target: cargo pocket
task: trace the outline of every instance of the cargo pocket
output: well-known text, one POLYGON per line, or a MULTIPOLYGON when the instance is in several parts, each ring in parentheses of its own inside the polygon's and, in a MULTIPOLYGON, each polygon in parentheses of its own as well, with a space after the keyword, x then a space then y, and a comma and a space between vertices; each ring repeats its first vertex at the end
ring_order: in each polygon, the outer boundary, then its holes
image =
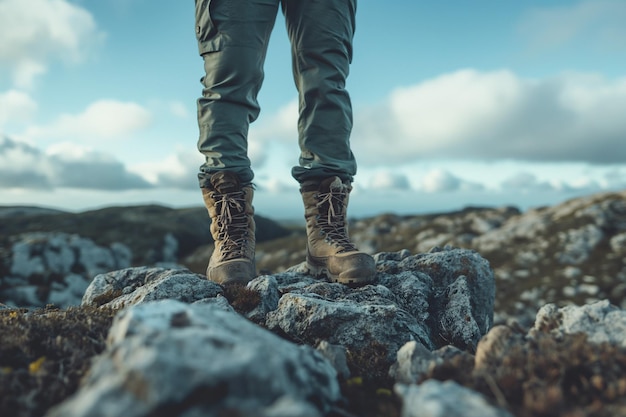
POLYGON ((195 27, 199 50, 200 55, 210 52, 217 51, 221 49, 222 42, 220 33, 217 27, 211 17, 211 0, 195 0, 196 10, 196 27, 195 27))

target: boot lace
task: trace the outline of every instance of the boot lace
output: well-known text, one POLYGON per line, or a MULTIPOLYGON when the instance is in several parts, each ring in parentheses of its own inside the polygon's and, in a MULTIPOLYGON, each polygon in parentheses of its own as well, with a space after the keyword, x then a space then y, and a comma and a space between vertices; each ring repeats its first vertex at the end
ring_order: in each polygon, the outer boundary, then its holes
POLYGON ((345 200, 348 194, 343 190, 338 190, 331 187, 328 193, 317 193, 318 201, 317 205, 318 210, 317 223, 327 242, 341 248, 337 253, 349 252, 357 250, 356 246, 349 240, 346 224, 345 200))
POLYGON ((216 220, 218 228, 217 240, 222 241, 221 260, 239 259, 243 257, 248 258, 246 251, 246 246, 248 235, 248 223, 245 211, 245 199, 243 191, 224 194, 220 194, 214 193, 211 197, 215 200, 218 213, 216 220))

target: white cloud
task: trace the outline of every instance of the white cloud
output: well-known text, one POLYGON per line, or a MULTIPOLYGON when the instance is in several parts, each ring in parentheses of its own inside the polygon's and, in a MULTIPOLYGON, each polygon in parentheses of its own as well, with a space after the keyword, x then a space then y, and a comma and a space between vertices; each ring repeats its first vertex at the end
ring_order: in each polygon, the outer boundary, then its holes
POLYGON ((529 172, 520 172, 509 177, 502 181, 501 188, 505 191, 549 191, 554 189, 550 183, 545 181, 541 181, 533 174, 529 172))
POLYGON ((49 187, 51 184, 47 174, 50 170, 50 161, 47 161, 41 151, 27 144, 14 141, 6 137, 0 136, 0 188, 20 188, 41 189, 49 187))
POLYGON ((62 114, 52 125, 32 127, 26 130, 25 136, 31 138, 58 138, 64 140, 70 139, 85 140, 108 139, 121 139, 132 133, 147 127, 152 122, 152 115, 148 110, 136 103, 111 100, 99 100, 89 105, 81 114, 62 114))
POLYGON ((179 149, 164 159, 146 163, 137 164, 129 167, 130 171, 140 176, 148 181, 156 187, 174 188, 186 190, 194 190, 198 189, 198 176, 199 167, 204 160, 200 153, 191 149, 179 149))
POLYGON ((264 143, 270 141, 275 141, 288 142, 297 141, 298 135, 297 127, 298 113, 298 100, 293 100, 280 108, 276 113, 263 118, 251 125, 251 132, 252 140, 264 143))
POLYGON ((626 50, 626 3, 622 0, 587 0, 564 6, 535 8, 525 15, 519 26, 520 33, 530 40, 530 46, 533 51, 546 51, 579 41, 590 42, 604 48, 609 47, 613 49, 626 50))
POLYGON ((504 179, 500 185, 501 190, 505 192, 520 192, 524 193, 537 192, 564 192, 591 193, 599 191, 603 188, 598 182, 591 178, 587 177, 577 177, 565 179, 561 178, 540 179, 533 173, 526 171, 521 171, 504 179))
POLYGON ((433 169, 425 175, 421 182, 421 190, 431 193, 457 191, 461 186, 462 181, 457 177, 445 170, 441 169, 433 169))
POLYGON ((148 188, 152 186, 139 176, 129 172, 123 164, 110 155, 68 143, 55 145, 45 152, 31 145, 13 140, 3 136, 0 140, 0 186, 4 188, 49 189, 61 187, 106 190, 119 190, 148 188))
POLYGON ((4 93, 0 93, 0 130, 8 123, 23 122, 29 121, 37 110, 37 103, 27 93, 17 90, 10 90, 4 93))
POLYGON ((66 0, 1 0, 0 5, 0 69, 6 68, 12 75, 15 86, 30 88, 36 76, 46 72, 50 61, 60 60, 69 63, 80 62, 89 54, 93 46, 102 40, 104 36, 98 29, 93 16, 85 9, 66 0))
POLYGON ((426 158, 449 158, 483 160, 510 159, 547 162, 560 161, 577 161, 593 163, 626 162, 626 148, 623 144, 626 132, 626 79, 608 80, 600 76, 565 74, 542 80, 521 79, 509 71, 481 72, 467 69, 441 76, 394 92, 384 105, 357 114, 352 143, 359 160, 374 166, 391 165, 426 158))
POLYGON ((275 160, 270 153, 277 153, 291 155, 295 158, 299 156, 297 123, 298 117, 298 104, 297 100, 293 100, 281 108, 275 113, 268 116, 251 125, 248 137, 248 155, 253 166, 257 168, 261 168, 269 162, 275 160))
POLYGON ((284 179, 274 177, 268 178, 262 178, 254 182, 258 191, 262 192, 266 192, 270 194, 279 194, 287 192, 291 192, 297 195, 299 194, 296 186, 294 181, 289 177, 289 181, 285 182, 284 179))
POLYGON ((158 168, 157 185, 161 186, 185 189, 198 189, 198 169, 203 160, 199 152, 190 150, 191 151, 179 151, 175 155, 170 157, 158 168))
POLYGON ((616 168, 609 171, 605 174, 602 182, 603 187, 611 189, 626 189, 626 168, 618 169, 616 168))
POLYGON ((411 189, 409 182, 405 174, 394 173, 387 171, 376 172, 370 179, 369 184, 369 189, 390 190, 400 190, 402 191, 411 189))
POLYGON ((260 167, 264 165, 268 158, 267 145, 268 144, 258 140, 253 140, 251 136, 248 142, 248 156, 250 160, 252 165, 260 167))

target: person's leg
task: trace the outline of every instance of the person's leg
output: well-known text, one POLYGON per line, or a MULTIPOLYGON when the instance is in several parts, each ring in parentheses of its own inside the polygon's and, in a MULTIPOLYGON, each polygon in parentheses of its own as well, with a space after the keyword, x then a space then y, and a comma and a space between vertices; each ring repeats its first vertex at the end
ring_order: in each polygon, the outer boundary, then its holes
POLYGON ((350 148, 350 135, 352 128, 352 111, 350 98, 345 86, 352 57, 352 41, 355 29, 356 0, 320 0, 316 1, 282 0, 283 7, 292 48, 292 60, 294 80, 299 93, 299 118, 298 122, 299 142, 301 152, 298 166, 293 167, 292 174, 299 183, 312 178, 319 178, 337 175, 343 180, 351 180, 356 171, 356 162, 350 148))
POLYGON ((204 60, 205 75, 201 80, 203 87, 202 96, 198 101, 198 118, 199 132, 198 149, 205 157, 205 163, 200 167, 199 178, 200 187, 205 188, 210 185, 210 176, 219 171, 226 170, 237 173, 243 185, 251 183, 253 176, 248 155, 247 139, 249 124, 256 120, 260 111, 257 98, 264 77, 263 66, 270 36, 276 17, 280 0, 196 0, 196 32, 200 53, 204 60))
POLYGON ((299 144, 301 149, 300 164, 292 169, 292 174, 299 183, 305 209, 307 237, 307 264, 310 272, 315 275, 324 275, 333 281, 349 285, 362 285, 373 281, 376 272, 375 263, 371 256, 358 250, 348 237, 347 218, 347 208, 352 178, 356 172, 356 164, 349 142, 352 125, 352 112, 350 99, 345 87, 352 55, 352 43, 355 27, 356 0, 321 0, 315 1, 283 0, 283 6, 292 47, 294 79, 299 93, 299 144))
POLYGON ((205 163, 201 166, 198 176, 203 198, 211 220, 211 231, 215 244, 206 272, 207 278, 221 284, 246 283, 256 275, 254 258, 255 246, 255 230, 252 181, 253 175, 247 153, 248 126, 258 117, 259 109, 257 98, 263 79, 263 66, 269 39, 276 18, 279 0, 196 0, 196 30, 200 54, 204 60, 205 76, 201 79, 204 86, 202 97, 198 100, 199 150, 205 157, 205 163))

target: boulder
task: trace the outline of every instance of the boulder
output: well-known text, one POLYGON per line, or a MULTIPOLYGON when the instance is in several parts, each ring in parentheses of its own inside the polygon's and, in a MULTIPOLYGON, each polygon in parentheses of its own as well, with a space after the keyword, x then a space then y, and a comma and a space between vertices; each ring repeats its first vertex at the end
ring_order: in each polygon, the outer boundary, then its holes
MULTIPOLYGON (((95 275, 110 271, 129 267, 132 256, 129 248, 120 243, 114 243, 107 247, 98 245, 91 240, 77 235, 54 232, 32 232, 13 237, 13 242, 5 262, 4 268, 7 272, 5 276, 0 276, 0 301, 12 305, 30 307, 42 307, 48 304, 53 304, 58 307, 66 307, 79 304, 83 293, 95 275)), ((0 258, 0 271, 2 266, 0 258)))
POLYGON ((270 417, 291 415, 316 417, 327 413, 340 396, 336 372, 322 354, 308 346, 298 346, 286 341, 235 313, 211 304, 200 303, 191 305, 172 300, 142 302, 118 313, 110 331, 105 352, 97 358, 81 388, 75 395, 50 412, 47 417, 154 416, 211 416, 226 415, 270 417))
POLYGON ((208 298, 213 298, 222 293, 222 288, 217 284, 207 280, 204 276, 192 272, 182 267, 175 269, 169 269, 158 267, 136 267, 107 273, 96 276, 85 292, 82 301, 82 305, 92 305, 118 308, 145 302, 166 299, 173 299, 189 303, 208 298))
POLYGON ((589 341, 593 343, 609 343, 626 348, 626 311, 610 304, 609 300, 604 300, 581 306, 567 306, 559 308, 554 304, 548 304, 542 307, 537 314, 535 324, 528 334, 532 337, 538 332, 549 332, 557 337, 566 334, 585 333, 589 341))
POLYGON ((450 381, 442 382, 434 380, 429 380, 420 385, 407 385, 399 384, 395 385, 395 392, 402 398, 402 417, 513 417, 508 411, 493 406, 480 394, 450 381))

